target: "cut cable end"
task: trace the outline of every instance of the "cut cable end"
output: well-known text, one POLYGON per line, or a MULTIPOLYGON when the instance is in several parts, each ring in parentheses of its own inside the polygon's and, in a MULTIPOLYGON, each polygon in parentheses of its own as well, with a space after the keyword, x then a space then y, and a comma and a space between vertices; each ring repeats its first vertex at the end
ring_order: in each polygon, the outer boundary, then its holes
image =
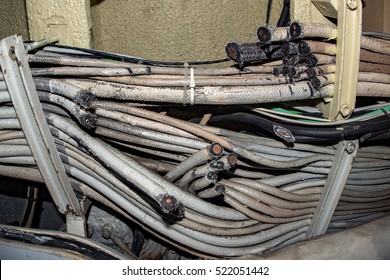
POLYGON ((264 27, 260 27, 257 31, 257 35, 260 42, 264 44, 269 43, 272 37, 272 30, 267 26, 262 26, 264 27))
POLYGON ((236 62, 240 62, 241 61, 239 47, 235 42, 230 42, 232 43, 228 43, 225 48, 228 58, 236 62))
POLYGON ((157 197, 157 201, 159 204, 163 213, 168 214, 170 213, 173 214, 179 218, 183 218, 185 210, 183 204, 177 201, 177 200, 174 196, 167 194, 162 194, 157 197))
POLYGON ((274 124, 273 128, 275 135, 281 138, 285 141, 289 143, 294 143, 296 139, 291 131, 281 126, 275 125, 274 124))
POLYGON ((218 158, 222 155, 223 151, 223 147, 218 143, 212 143, 209 147, 209 153, 212 158, 218 158))
POLYGON ((293 22, 292 24, 291 22, 290 29, 290 36, 294 39, 296 39, 300 37, 302 33, 302 26, 301 24, 297 22, 293 22))
POLYGON ((78 92, 76 96, 74 97, 74 101, 82 107, 82 108, 87 109, 94 108, 94 105, 95 97, 91 92, 85 91, 84 90, 79 92, 78 92))

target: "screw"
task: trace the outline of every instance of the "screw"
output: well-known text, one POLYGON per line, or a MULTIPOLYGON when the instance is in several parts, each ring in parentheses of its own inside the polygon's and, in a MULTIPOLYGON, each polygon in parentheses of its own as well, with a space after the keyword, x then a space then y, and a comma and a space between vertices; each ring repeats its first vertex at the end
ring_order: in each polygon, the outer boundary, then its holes
POLYGON ((354 143, 350 142, 348 144, 347 142, 346 150, 349 154, 353 153, 355 151, 356 147, 356 145, 354 143))
POLYGON ((350 107, 347 105, 345 104, 341 106, 341 113, 343 117, 348 117, 350 115, 351 111, 350 107))
POLYGON ((15 46, 11 46, 9 49, 9 55, 12 60, 16 60, 17 59, 16 57, 15 50, 15 46))
POLYGON ((348 0, 347 2, 347 6, 350 10, 354 10, 357 9, 358 5, 358 1, 356 0, 348 0))
POLYGON ((106 224, 107 225, 104 225, 102 229, 101 234, 104 237, 102 238, 108 239, 110 238, 112 234, 112 230, 110 226, 106 224))

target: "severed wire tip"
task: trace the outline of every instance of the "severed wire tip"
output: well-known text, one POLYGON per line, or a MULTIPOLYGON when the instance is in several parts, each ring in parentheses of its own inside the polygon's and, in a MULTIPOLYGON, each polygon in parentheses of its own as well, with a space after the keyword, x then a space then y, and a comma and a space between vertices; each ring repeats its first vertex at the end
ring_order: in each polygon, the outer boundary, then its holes
POLYGON ((292 22, 290 25, 290 36, 294 39, 299 38, 301 36, 302 32, 302 25, 300 23, 296 22, 292 22))
POLYGON ((314 89, 319 90, 321 88, 322 84, 321 80, 317 77, 313 77, 310 81, 314 89))
POLYGON ((180 218, 184 217, 185 209, 184 205, 180 202, 178 202, 176 198, 173 196, 168 194, 164 194, 157 197, 157 201, 159 204, 163 213, 168 214, 173 214, 177 218, 181 219, 180 218))
POLYGON ((257 35, 260 42, 264 44, 268 43, 271 39, 272 35, 272 30, 267 26, 261 26, 257 31, 257 35))
POLYGON ((304 56, 308 55, 311 51, 310 46, 304 41, 302 41, 298 43, 298 50, 300 54, 304 56))
POLYGON ((217 193, 221 194, 225 192, 225 187, 222 185, 216 185, 215 188, 214 188, 217 193))
POLYGON ((82 116, 78 119, 81 125, 86 128, 88 129, 92 129, 96 128, 97 115, 90 113, 86 113, 82 115, 80 115, 82 116))
POLYGON ((234 167, 238 162, 238 156, 236 154, 230 153, 231 154, 227 155, 227 158, 229 163, 231 167, 234 167))
POLYGON ((157 199, 156 199, 159 204, 161 208, 162 212, 167 214, 173 212, 177 209, 178 205, 178 201, 177 200, 174 196, 167 194, 162 194, 157 197, 157 199))
POLYGON ((209 165, 210 169, 219 171, 224 169, 224 163, 222 161, 218 161, 214 160, 215 161, 211 161, 209 165))
POLYGON ((239 47, 237 43, 231 42, 232 43, 228 43, 225 48, 226 52, 226 53, 229 58, 230 59, 234 61, 239 62, 241 61, 239 47))
POLYGON ((223 152, 223 147, 218 143, 212 143, 209 147, 208 151, 209 151, 210 156, 213 158, 219 158, 223 152))
POLYGON ((318 61, 317 57, 313 54, 308 54, 305 58, 304 60, 306 65, 306 66, 311 67, 315 67, 317 65, 318 61))
POLYGON ((291 131, 281 126, 275 125, 274 124, 273 128, 275 135, 281 138, 287 142, 289 143, 293 143, 295 142, 295 138, 291 131))
POLYGON ((91 92, 85 91, 81 91, 77 93, 78 94, 74 97, 74 101, 78 104, 83 108, 87 109, 95 107, 94 106, 95 97, 91 92))
POLYGON ((219 178, 218 177, 217 173, 213 171, 210 171, 206 174, 205 178, 209 181, 215 181, 219 178))

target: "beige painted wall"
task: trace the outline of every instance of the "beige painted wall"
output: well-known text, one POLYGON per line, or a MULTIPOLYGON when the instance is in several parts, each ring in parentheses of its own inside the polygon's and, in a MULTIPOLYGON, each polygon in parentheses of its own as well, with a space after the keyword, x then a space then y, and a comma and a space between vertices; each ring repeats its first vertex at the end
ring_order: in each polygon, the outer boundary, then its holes
POLYGON ((21 34, 25 40, 29 39, 28 32, 27 15, 25 5, 25 0, 0 0, 0 39, 16 34, 21 34))
POLYGON ((28 15, 29 29, 31 40, 39 40, 51 37, 59 37, 59 43, 62 44, 88 48, 91 47, 91 31, 90 8, 90 0, 26 0, 26 4, 28 15))
MULTIPOLYGON (((258 27, 265 24, 267 4, 269 0, 247 0, 243 1, 217 0, 77 0, 26 0, 31 40, 37 40, 55 35, 60 35, 60 43, 82 47, 87 47, 163 61, 192 61, 220 59, 226 57, 224 47, 229 41, 244 42, 257 41, 256 32, 258 27)), ((324 19, 309 0, 292 0, 292 19, 303 21, 320 21, 324 19)), ((272 1, 270 24, 276 24, 281 12, 283 1, 272 1)))
POLYGON ((365 6, 363 10, 363 31, 374 31, 381 32, 390 33, 390 19, 389 15, 390 11, 390 0, 371 0, 365 2, 365 6))
MULTIPOLYGON (((265 23, 266 5, 267 1, 261 0, 232 1, 228 0, 166 0, 162 1, 156 0, 147 1, 143 0, 91 0, 91 7, 93 47, 98 49, 129 54, 136 56, 165 61, 194 61, 219 59, 225 57, 224 46, 230 41, 244 42, 257 40, 256 33, 258 27, 265 23)), ((271 22, 276 22, 280 14, 282 1, 273 1, 271 22)))
POLYGON ((327 23, 330 23, 330 21, 322 15, 320 11, 314 5, 311 0, 291 0, 291 12, 290 14, 291 20, 303 22, 327 23))

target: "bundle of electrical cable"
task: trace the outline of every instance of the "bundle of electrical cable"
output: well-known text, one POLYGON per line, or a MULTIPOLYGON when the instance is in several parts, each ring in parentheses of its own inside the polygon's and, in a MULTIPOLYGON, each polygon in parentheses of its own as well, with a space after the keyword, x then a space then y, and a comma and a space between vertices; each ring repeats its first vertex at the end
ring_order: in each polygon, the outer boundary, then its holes
MULTIPOLYGON (((329 227, 328 231, 352 227, 386 214, 390 209, 390 148, 387 141, 390 131, 389 102, 390 93, 389 74, 389 41, 385 38, 361 37, 370 42, 362 52, 375 61, 361 63, 357 93, 368 105, 358 107, 348 120, 329 122, 311 105, 332 97, 335 67, 334 44, 317 38, 334 39, 334 27, 298 24, 302 31, 297 37, 285 28, 271 30, 268 41, 263 44, 250 44, 250 52, 245 45, 231 44, 226 47, 230 58, 235 58, 239 65, 226 68, 192 68, 190 63, 181 66, 103 52, 52 45, 29 53, 31 71, 46 118, 72 186, 80 196, 86 196, 111 208, 172 248, 196 257, 207 258, 258 255, 305 239, 337 151, 337 143, 347 140, 359 142, 359 149, 329 227), (246 61, 246 54, 265 51, 266 59, 246 61), (285 38, 277 34, 287 31, 285 38)), ((20 126, 5 83, 0 84, 0 175, 40 182, 44 182, 20 126)))

